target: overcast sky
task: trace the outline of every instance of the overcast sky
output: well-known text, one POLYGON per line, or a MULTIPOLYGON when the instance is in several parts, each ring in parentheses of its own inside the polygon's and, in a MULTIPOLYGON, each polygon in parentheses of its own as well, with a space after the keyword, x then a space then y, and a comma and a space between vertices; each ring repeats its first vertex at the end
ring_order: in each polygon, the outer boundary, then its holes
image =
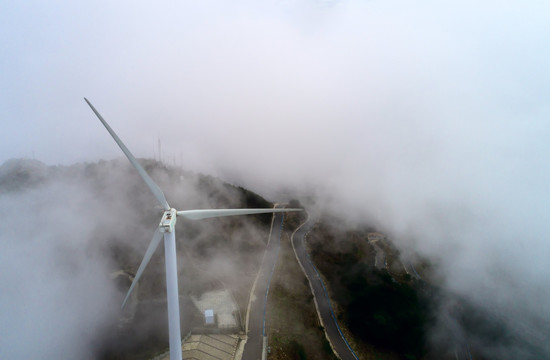
POLYGON ((445 262, 444 271, 450 289, 485 300, 497 298, 499 304, 550 320, 550 306, 542 300, 549 295, 550 215, 550 3, 546 1, 263 1, 142 2, 129 1, 63 2, 6 2, 0 8, 0 163, 13 157, 34 157, 48 164, 68 164, 122 156, 119 150, 82 99, 86 95, 138 157, 154 157, 160 137, 164 158, 194 170, 209 172, 263 191, 282 186, 321 192, 333 210, 345 209, 346 216, 376 224, 393 236, 403 249, 411 249, 445 262))

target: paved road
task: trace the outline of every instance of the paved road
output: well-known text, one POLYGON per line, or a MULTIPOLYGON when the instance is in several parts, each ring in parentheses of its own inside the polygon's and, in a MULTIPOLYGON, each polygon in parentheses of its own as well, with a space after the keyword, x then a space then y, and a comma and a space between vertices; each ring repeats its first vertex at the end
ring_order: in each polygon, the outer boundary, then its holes
POLYGON ((375 241, 370 242, 370 243, 373 247, 374 248, 376 253, 375 260, 375 267, 380 270, 385 269, 387 266, 386 258, 384 250, 377 245, 375 241))
POLYGON ((258 360, 262 358, 262 354, 263 342, 265 334, 265 314, 267 295, 274 268, 279 254, 281 233, 284 215, 281 213, 275 213, 272 225, 272 231, 255 285, 251 299, 248 322, 247 340, 243 352, 242 360, 258 360))
POLYGON ((406 273, 412 276, 418 280, 423 280, 420 276, 416 271, 416 270, 411 262, 403 262, 402 260, 402 264, 404 269, 406 273))
POLYGON ((331 306, 326 289, 320 276, 317 270, 310 259, 304 246, 305 239, 307 234, 313 226, 314 222, 309 220, 293 234, 292 242, 295 253, 309 282, 317 306, 318 314, 325 329, 325 332, 334 350, 339 358, 343 360, 358 360, 357 356, 349 346, 339 327, 331 306))

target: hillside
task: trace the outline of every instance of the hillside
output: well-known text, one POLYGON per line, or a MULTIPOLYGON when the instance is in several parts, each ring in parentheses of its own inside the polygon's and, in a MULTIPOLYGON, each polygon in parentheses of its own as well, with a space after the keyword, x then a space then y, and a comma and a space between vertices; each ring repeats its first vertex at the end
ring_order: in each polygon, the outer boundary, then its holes
POLYGON ((424 260, 404 258, 387 237, 368 227, 355 228, 343 226, 333 217, 325 215, 309 233, 307 242, 312 259, 325 281, 341 327, 361 359, 412 360, 492 359, 491 353, 498 347, 520 349, 523 359, 541 359, 540 351, 530 343, 514 335, 514 331, 507 326, 502 318, 478 307, 463 297, 443 289, 438 284, 438 266, 424 260))
MULTIPOLYGON (((165 280, 163 250, 158 248, 139 284, 134 301, 122 314, 117 310, 144 253, 162 213, 156 201, 125 159, 92 163, 82 163, 69 166, 47 166, 35 160, 11 160, 0 166, 0 195, 7 201, 33 208, 36 216, 44 219, 36 233, 41 235, 58 232, 57 225, 66 227, 68 231, 50 242, 40 241, 49 250, 61 246, 65 254, 56 266, 71 267, 73 253, 83 260, 73 266, 84 266, 82 261, 92 263, 97 258, 106 268, 100 269, 109 275, 109 279, 99 279, 110 298, 106 300, 105 314, 114 314, 100 321, 87 337, 98 359, 145 359, 167 347, 165 305, 165 280), (74 236, 87 239, 77 248, 73 247, 77 240, 74 236)), ((211 289, 223 287, 231 292, 242 311, 246 309, 249 290, 262 257, 271 219, 271 214, 242 217, 232 217, 194 221, 182 219, 176 222, 180 292, 184 299, 211 289)), ((151 160, 140 160, 145 169, 165 192, 170 205, 179 209, 264 207, 273 205, 253 192, 223 182, 213 177, 172 168, 151 160)), ((184 334, 197 319, 195 311, 183 311, 184 334)), ((183 300, 187 309, 192 307, 187 300, 183 300)), ((66 293, 64 297, 75 297, 74 293, 66 293)), ((18 241, 15 236, 4 241, 18 241)), ((101 311, 90 304, 94 311, 101 311)))
MULTIPOLYGON (((35 160, 11 160, 0 166, 0 246, 3 264, 10 274, 0 301, 3 308, 13 309, 14 317, 5 320, 13 327, 13 340, 41 338, 45 341, 62 343, 63 351, 70 355, 86 353, 97 359, 146 359, 167 349, 164 260, 162 249, 157 249, 128 307, 121 313, 120 305, 158 223, 161 211, 152 195, 125 159, 62 166, 48 166, 35 160)), ((328 215, 322 216, 307 237, 308 252, 324 280, 342 330, 361 359, 407 360, 456 359, 491 359, 487 352, 500 345, 521 349, 526 359, 537 358, 537 350, 513 334, 497 316, 484 312, 461 297, 438 288, 437 264, 404 258, 386 235, 367 227, 352 228, 328 215)), ((206 220, 198 222, 178 220, 177 233, 179 284, 182 306, 182 330, 184 334, 203 321, 188 297, 210 290, 224 288, 230 291, 244 314, 250 290, 264 253, 271 214, 206 220)), ((290 245, 290 235, 304 219, 302 213, 285 216, 281 248, 268 300, 267 323, 269 342, 268 360, 299 359, 335 359, 317 318, 311 292, 290 245)), ((144 167, 164 190, 169 203, 179 209, 222 207, 271 207, 271 203, 254 193, 212 177, 169 167, 151 160, 140 160, 144 167)))

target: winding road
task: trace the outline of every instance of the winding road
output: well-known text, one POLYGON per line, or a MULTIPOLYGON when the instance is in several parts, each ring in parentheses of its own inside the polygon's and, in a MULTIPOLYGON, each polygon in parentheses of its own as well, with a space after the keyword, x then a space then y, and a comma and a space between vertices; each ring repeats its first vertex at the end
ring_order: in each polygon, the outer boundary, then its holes
POLYGON ((341 331, 331 305, 327 290, 316 267, 313 264, 305 248, 305 241, 307 234, 316 223, 308 219, 305 223, 300 226, 293 234, 291 239, 295 254, 309 282, 313 294, 318 315, 325 331, 325 334, 333 350, 338 357, 343 360, 358 360, 358 358, 349 345, 345 337, 341 331))

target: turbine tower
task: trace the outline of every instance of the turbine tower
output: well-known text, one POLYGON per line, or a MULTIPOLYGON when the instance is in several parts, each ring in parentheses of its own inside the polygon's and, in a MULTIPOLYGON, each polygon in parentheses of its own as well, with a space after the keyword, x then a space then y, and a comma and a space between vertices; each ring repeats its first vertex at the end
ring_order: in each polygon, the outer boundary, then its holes
POLYGON ((295 211, 299 211, 303 209, 215 209, 187 210, 179 211, 169 205, 161 189, 151 178, 116 134, 90 102, 85 97, 84 99, 102 123, 137 171, 155 197, 160 203, 164 210, 161 220, 148 247, 134 279, 122 304, 124 306, 159 244, 164 237, 168 315, 170 360, 181 360, 182 356, 179 304, 179 298, 177 274, 177 264, 175 234, 176 217, 181 216, 188 219, 197 220, 208 218, 241 215, 295 211))

